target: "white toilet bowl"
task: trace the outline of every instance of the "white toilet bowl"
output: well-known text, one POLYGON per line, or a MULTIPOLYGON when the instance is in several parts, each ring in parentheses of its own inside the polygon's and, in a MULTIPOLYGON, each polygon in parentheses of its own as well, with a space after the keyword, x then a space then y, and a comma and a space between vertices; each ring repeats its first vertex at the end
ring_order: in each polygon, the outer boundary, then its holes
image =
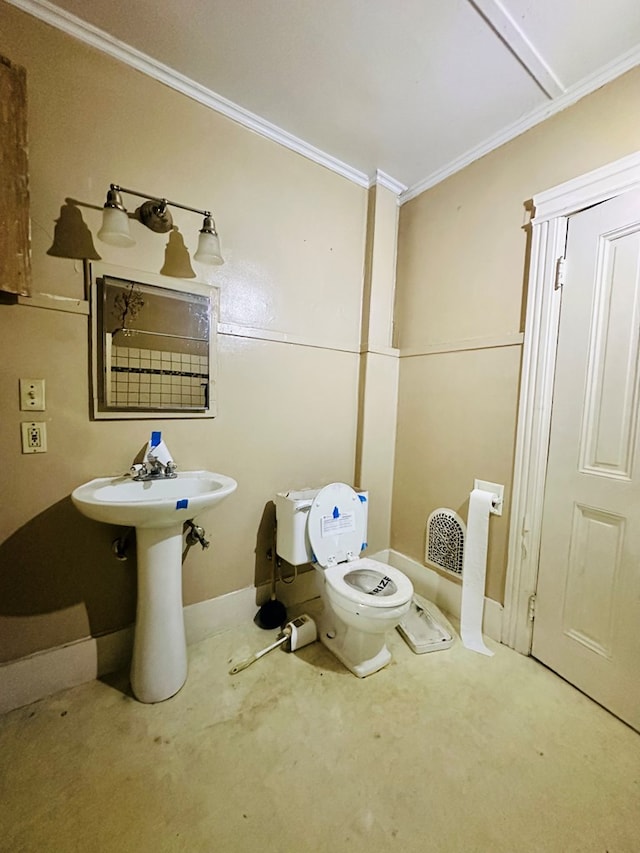
POLYGON ((291 563, 293 557, 299 564, 301 555, 315 562, 324 608, 319 624, 319 639, 350 671, 359 677, 370 675, 389 663, 391 655, 386 645, 386 633, 394 628, 409 609, 413 593, 411 581, 399 570, 369 558, 359 558, 366 545, 367 514, 364 507, 365 498, 343 483, 334 483, 317 491, 308 490, 304 494, 307 500, 292 500, 291 493, 277 496, 276 505, 278 516, 278 553, 291 563), (306 524, 300 525, 300 512, 307 512, 306 524), (296 504, 293 508, 283 501, 296 504))
POLYGON ((364 558, 323 569, 317 568, 325 607, 320 622, 319 636, 322 643, 352 672, 359 677, 370 675, 388 664, 392 658, 386 644, 386 634, 394 628, 408 611, 413 594, 413 587, 410 580, 398 570, 369 558, 364 558))

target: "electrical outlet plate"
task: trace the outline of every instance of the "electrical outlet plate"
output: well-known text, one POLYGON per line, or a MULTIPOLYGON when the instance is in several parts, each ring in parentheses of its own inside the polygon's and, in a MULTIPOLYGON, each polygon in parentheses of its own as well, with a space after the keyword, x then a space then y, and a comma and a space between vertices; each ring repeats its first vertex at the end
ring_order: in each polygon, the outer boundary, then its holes
POLYGON ((504 485, 494 483, 477 479, 474 479, 474 489, 478 489, 490 492, 497 496, 497 501, 491 509, 491 514, 501 516, 503 511, 504 491, 504 485))
POLYGON ((23 411, 45 411, 45 383, 44 379, 19 379, 20 389, 20 409, 23 411))
POLYGON ((46 423, 42 422, 23 422, 21 425, 22 439, 22 454, 42 453, 47 452, 46 423))

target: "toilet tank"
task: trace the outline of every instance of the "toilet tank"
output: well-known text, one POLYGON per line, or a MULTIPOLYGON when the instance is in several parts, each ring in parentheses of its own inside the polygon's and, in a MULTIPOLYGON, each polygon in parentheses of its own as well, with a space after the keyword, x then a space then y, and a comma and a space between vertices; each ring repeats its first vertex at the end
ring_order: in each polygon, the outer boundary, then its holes
MULTIPOLYGON (((307 519, 313 500, 322 488, 321 487, 308 489, 294 490, 277 493, 275 499, 277 527, 276 544, 276 552, 283 559, 292 565, 297 565, 313 562, 313 554, 307 532, 307 519)), ((364 515, 365 545, 367 528, 368 510, 368 490, 353 489, 359 495, 364 515)))

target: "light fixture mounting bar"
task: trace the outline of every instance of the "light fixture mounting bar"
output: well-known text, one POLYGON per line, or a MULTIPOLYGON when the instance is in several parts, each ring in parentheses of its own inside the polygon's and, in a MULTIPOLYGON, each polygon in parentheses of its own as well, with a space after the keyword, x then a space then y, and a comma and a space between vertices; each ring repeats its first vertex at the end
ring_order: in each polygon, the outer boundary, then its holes
POLYGON ((202 226, 199 231, 198 246, 193 259, 205 265, 219 265, 224 263, 220 248, 220 243, 214 220, 210 211, 193 207, 111 183, 103 210, 103 223, 98 235, 100 239, 109 244, 121 247, 129 247, 136 244, 129 232, 129 218, 134 219, 155 233, 166 234, 179 230, 174 226, 170 207, 174 207, 203 216, 202 226), (145 200, 138 207, 133 215, 128 214, 120 194, 128 194, 145 200))
POLYGON ((188 206, 163 198, 120 186, 112 183, 109 187, 114 191, 128 194, 159 203, 163 205, 167 205, 185 210, 199 214, 205 217, 211 217, 211 211, 196 208, 188 206))

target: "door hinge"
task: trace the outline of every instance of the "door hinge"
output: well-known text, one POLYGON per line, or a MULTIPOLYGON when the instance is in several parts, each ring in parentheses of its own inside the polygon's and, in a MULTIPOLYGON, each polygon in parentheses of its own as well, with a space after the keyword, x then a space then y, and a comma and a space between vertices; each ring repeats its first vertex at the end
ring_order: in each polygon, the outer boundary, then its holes
POLYGON ((532 594, 528 600, 528 621, 533 622, 535 618, 536 604, 536 594, 532 594))
POLYGON ((555 277, 554 290, 557 290, 563 287, 565 281, 566 261, 566 257, 558 257, 556 264, 556 270, 555 277))

